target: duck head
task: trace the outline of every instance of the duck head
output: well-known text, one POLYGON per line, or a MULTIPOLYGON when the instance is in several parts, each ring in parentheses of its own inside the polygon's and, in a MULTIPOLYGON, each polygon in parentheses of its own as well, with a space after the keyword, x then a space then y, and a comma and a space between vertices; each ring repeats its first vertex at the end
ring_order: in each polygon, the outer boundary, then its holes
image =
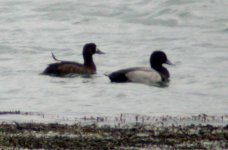
POLYGON ((169 59, 167 58, 166 54, 162 51, 154 51, 151 55, 150 59, 150 63, 152 68, 158 68, 162 67, 162 64, 166 64, 173 65, 169 59))
POLYGON ((105 54, 103 52, 98 49, 95 43, 88 43, 84 45, 83 50, 83 56, 86 57, 91 56, 95 54, 105 54))

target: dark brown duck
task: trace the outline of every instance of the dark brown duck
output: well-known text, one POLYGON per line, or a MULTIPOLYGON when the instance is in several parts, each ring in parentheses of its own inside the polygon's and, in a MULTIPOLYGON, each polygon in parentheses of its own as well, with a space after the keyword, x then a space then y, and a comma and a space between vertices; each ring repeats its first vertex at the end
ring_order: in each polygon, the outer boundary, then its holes
POLYGON ((77 62, 69 61, 61 61, 57 59, 56 59, 54 55, 52 55, 55 60, 60 62, 49 64, 48 66, 43 72, 43 74, 47 75, 58 76, 62 76, 70 74, 95 74, 96 72, 96 66, 93 60, 93 55, 96 54, 104 54, 104 53, 100 51, 94 43, 88 43, 84 45, 82 54, 83 53, 84 62, 85 63, 81 64, 77 62))

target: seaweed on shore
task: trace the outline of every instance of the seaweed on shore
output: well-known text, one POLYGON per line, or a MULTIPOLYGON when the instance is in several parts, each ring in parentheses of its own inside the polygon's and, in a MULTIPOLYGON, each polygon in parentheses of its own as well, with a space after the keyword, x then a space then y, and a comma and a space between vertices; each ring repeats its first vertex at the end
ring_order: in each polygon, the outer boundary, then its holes
POLYGON ((150 125, 136 124, 130 127, 122 128, 124 127, 112 127, 108 125, 100 126, 93 124, 88 125, 76 124, 71 125, 65 124, 51 123, 47 124, 41 123, 15 123, 14 124, 4 123, 0 124, 0 148, 10 148, 49 149, 113 149, 150 148, 167 149, 165 148, 186 149, 205 149, 228 148, 228 125, 223 127, 218 126, 206 125, 172 126, 167 127, 150 125))

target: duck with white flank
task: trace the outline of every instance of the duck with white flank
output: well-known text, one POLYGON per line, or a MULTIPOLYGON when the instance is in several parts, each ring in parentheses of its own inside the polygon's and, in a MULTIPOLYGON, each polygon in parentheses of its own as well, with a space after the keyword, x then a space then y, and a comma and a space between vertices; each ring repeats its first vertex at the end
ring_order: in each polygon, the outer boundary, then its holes
POLYGON ((150 84, 153 83, 160 82, 164 81, 165 82, 169 81, 169 76, 170 78, 169 71, 163 66, 162 65, 163 63, 167 64, 172 65, 172 64, 168 59, 166 55, 163 51, 155 51, 151 54, 150 61, 151 68, 136 67, 119 70, 114 72, 107 76, 110 78, 111 82, 121 82, 119 83, 128 82, 134 82, 150 84))
POLYGON ((57 61, 59 61, 60 62, 49 64, 48 66, 43 72, 43 74, 47 75, 58 76, 64 76, 70 74, 95 74, 96 72, 96 66, 93 60, 93 57, 91 57, 95 54, 104 54, 104 53, 100 51, 94 43, 86 43, 83 48, 83 52, 84 64, 81 64, 77 62, 69 61, 61 61, 55 58, 55 57, 52 53, 53 58, 57 61))

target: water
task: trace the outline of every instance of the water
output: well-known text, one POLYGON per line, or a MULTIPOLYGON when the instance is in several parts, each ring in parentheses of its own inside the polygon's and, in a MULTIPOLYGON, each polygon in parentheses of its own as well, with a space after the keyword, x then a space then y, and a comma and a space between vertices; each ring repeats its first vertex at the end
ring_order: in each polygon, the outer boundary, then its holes
POLYGON ((211 115, 228 115, 228 108, 228 42, 228 0, 204 0, 200 1, 194 0, 185 1, 179 0, 142 0, 128 1, 116 0, 106 1, 98 0, 92 1, 86 0, 82 1, 68 0, 63 1, 59 0, 48 1, 42 0, 0 0, 0 86, 0 111, 16 111, 41 112, 45 114, 78 115, 103 115, 114 116, 123 113, 149 115, 182 115, 192 115, 204 113, 211 115), (176 66, 167 66, 171 75, 171 81, 168 87, 162 88, 147 85, 130 83, 126 84, 112 84, 104 74, 126 67, 142 66, 149 67, 149 57, 152 52, 158 49, 165 51, 169 58, 176 66), (51 56, 51 51, 60 59, 82 62, 82 57, 81 53, 83 45, 88 42, 95 42, 102 51, 106 52, 106 55, 93 56, 97 67, 98 73, 90 78, 79 77, 71 78, 59 78, 40 75, 48 64, 54 62, 51 56))

